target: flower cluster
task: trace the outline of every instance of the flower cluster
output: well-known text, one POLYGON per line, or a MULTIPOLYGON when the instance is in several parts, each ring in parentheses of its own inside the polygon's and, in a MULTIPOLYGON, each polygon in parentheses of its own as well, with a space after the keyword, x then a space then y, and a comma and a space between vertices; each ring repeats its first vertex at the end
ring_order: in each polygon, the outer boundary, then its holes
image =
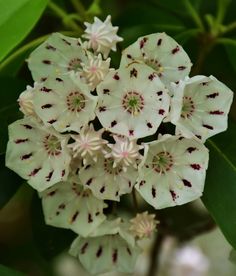
POLYGON ((198 76, 188 78, 192 64, 187 54, 179 44, 165 33, 157 33, 143 36, 123 51, 120 66, 117 70, 110 68, 109 52, 116 49, 116 43, 124 40, 117 35, 118 28, 112 26, 109 15, 104 22, 97 18, 91 23, 85 23, 86 29, 82 38, 71 38, 55 32, 29 56, 28 63, 35 83, 19 96, 20 111, 24 114, 24 118, 15 122, 9 126, 9 138, 6 157, 6 165, 28 181, 29 185, 38 191, 41 198, 46 223, 57 227, 68 228, 80 235, 71 246, 70 253, 79 259, 86 269, 92 273, 99 273, 111 270, 123 272, 132 272, 140 250, 138 240, 145 238, 149 238, 156 229, 158 223, 154 214, 141 213, 132 218, 113 218, 119 212, 111 213, 114 208, 110 208, 114 201, 119 202, 121 195, 138 192, 143 199, 156 209, 184 204, 200 197, 203 191, 209 153, 204 144, 206 139, 227 129, 227 117, 233 97, 232 91, 214 77, 198 76), (175 136, 168 134, 165 122, 170 122, 176 126, 175 136))

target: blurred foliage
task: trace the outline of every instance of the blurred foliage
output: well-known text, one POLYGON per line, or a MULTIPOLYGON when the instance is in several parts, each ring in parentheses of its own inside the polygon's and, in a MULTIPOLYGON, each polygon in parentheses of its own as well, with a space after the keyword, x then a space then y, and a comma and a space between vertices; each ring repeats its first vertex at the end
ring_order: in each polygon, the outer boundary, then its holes
MULTIPOLYGON (((148 0, 144 1, 130 0, 57 0, 52 1, 42 0, 10 0, 6 1, 0 0, 0 33, 1 37, 0 54, 0 78, 1 86, 0 119, 1 123, 0 134, 0 175, 1 179, 0 192, 0 261, 5 265, 0 267, 0 275, 20 275, 4 266, 10 266, 31 275, 51 275, 51 269, 48 265, 48 261, 69 246, 74 234, 68 230, 58 229, 45 225, 39 200, 30 187, 26 186, 21 179, 5 167, 4 163, 7 138, 7 125, 20 117, 16 101, 20 93, 24 90, 27 83, 32 85, 32 80, 26 65, 25 60, 31 51, 46 39, 51 32, 59 31, 72 36, 78 36, 82 33, 84 26, 83 21, 92 21, 95 15, 103 19, 111 13, 113 25, 119 26, 119 35, 125 39, 118 47, 118 51, 111 54, 114 67, 118 67, 121 51, 128 45, 135 41, 139 36, 156 32, 165 32, 175 38, 184 48, 194 64, 192 74, 214 75, 232 89, 236 91, 236 1, 224 0, 213 0, 209 1, 197 0, 148 0)), ((231 112, 231 118, 228 131, 213 138, 207 144, 210 150, 210 160, 203 200, 210 213, 232 246, 236 247, 236 235, 235 231, 236 223, 236 145, 236 106, 234 102, 231 112)), ((204 230, 204 223, 207 231, 212 222, 208 214, 202 214, 188 204, 186 205, 157 212, 163 230, 183 240, 191 237, 199 228, 204 230)), ((125 209, 127 202, 123 200, 125 209)))

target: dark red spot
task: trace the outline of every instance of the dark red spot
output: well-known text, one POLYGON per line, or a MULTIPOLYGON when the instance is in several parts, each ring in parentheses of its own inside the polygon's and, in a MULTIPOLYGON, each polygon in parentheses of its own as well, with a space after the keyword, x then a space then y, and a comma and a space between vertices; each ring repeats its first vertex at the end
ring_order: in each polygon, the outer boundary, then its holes
POLYGON ((180 141, 184 139, 185 138, 182 136, 177 139, 180 141))
POLYGON ((56 49, 56 48, 49 44, 47 44, 45 48, 49 50, 55 51, 56 49))
POLYGON ((64 177, 65 173, 65 170, 66 169, 62 170, 61 175, 61 177, 64 177))
POLYGON ((151 82, 156 76, 156 75, 157 74, 153 73, 149 75, 148 78, 151 82))
POLYGON ((177 197, 176 193, 172 190, 170 190, 170 193, 172 197, 173 201, 175 201, 177 197))
POLYGON ((111 127, 113 127, 117 124, 117 120, 116 122, 115 120, 111 122, 111 127))
POLYGON ((46 81, 47 79, 47 77, 43 77, 39 80, 42 82, 46 81))
POLYGON ((84 168, 86 170, 90 168, 92 166, 90 164, 88 165, 84 168))
POLYGON ((152 195, 154 199, 156 196, 156 190, 153 186, 152 189, 152 195))
POLYGON ((143 186, 146 182, 145 180, 141 180, 139 184, 139 187, 143 186))
POLYGON ((182 179, 184 186, 188 187, 192 187, 192 186, 191 182, 185 179, 182 179))
POLYGON ((66 43, 67 45, 71 45, 71 43, 66 40, 67 39, 62 38, 62 41, 66 43))
POLYGON ((163 91, 158 91, 157 94, 159 96, 161 96, 163 93, 163 91))
POLYGON ((129 54, 127 54, 127 58, 131 59, 133 57, 129 54))
POLYGON ((88 217, 88 223, 92 223, 93 221, 92 216, 89 212, 88 217))
POLYGON ((120 78, 117 73, 113 76, 113 79, 117 80, 121 79, 120 78))
POLYGON ((101 245, 96 253, 96 257, 99 258, 101 256, 102 252, 102 247, 101 245))
POLYGON ((106 110, 106 106, 100 106, 99 108, 99 112, 105 112, 106 110))
POLYGON ((24 139, 18 139, 14 141, 16 144, 24 143, 28 141, 28 138, 24 139))
POLYGON ((190 154, 197 149, 194 147, 190 147, 188 148, 187 149, 187 150, 190 154))
POLYGON ((151 123, 149 122, 148 121, 147 126, 148 128, 152 128, 153 127, 151 123))
POLYGON ((177 46, 173 49, 172 50, 172 54, 177 54, 175 53, 179 52, 180 49, 179 46, 177 46))
POLYGON ((115 262, 116 264, 118 256, 118 252, 117 249, 114 249, 112 256, 112 260, 114 264, 115 262))
POLYGON ((26 154, 22 156, 21 155, 21 160, 25 160, 30 158, 33 154, 31 153, 27 154, 26 154))
POLYGON ((35 168, 29 175, 30 176, 34 176, 42 169, 40 166, 39 168, 35 168))
POLYGON ((131 251, 129 247, 126 248, 129 255, 131 256, 132 255, 131 251))
POLYGON ((105 186, 104 186, 100 189, 100 193, 103 193, 105 190, 105 186))
POLYGON ((202 124, 202 126, 208 129, 213 130, 213 127, 209 125, 205 124, 202 124))
POLYGON ((73 223, 76 219, 79 214, 79 212, 77 210, 72 217, 71 222, 73 223))
POLYGON ((54 172, 54 170, 53 170, 50 172, 49 173, 46 177, 46 181, 49 182, 50 181, 52 176, 54 172))
POLYGON ((195 135, 197 138, 202 139, 201 135, 195 135))
POLYGON ((160 115, 164 115, 165 111, 166 110, 161 109, 160 108, 158 112, 160 115))
POLYGON ((49 92, 53 90, 45 87, 42 87, 40 90, 40 91, 48 93, 49 92))
POLYGON ((101 213, 99 212, 97 212, 96 211, 95 216, 97 216, 101 213))
POLYGON ((210 111, 209 114, 214 115, 223 115, 224 113, 225 112, 218 110, 214 110, 216 111, 210 111))
POLYGON ((128 181, 128 184, 130 188, 131 186, 131 181, 128 181))
POLYGON ((109 95, 110 90, 108 89, 103 89, 103 94, 105 94, 109 95))
POLYGON ((88 242, 87 242, 82 246, 81 250, 81 254, 84 254, 85 253, 88 246, 88 242))
POLYGON ((200 170, 201 168, 202 167, 198 164, 190 164, 191 167, 195 170, 200 170))
POLYGON ((46 105, 42 105, 41 108, 42 109, 47 109, 52 107, 52 104, 44 104, 46 105))
POLYGON ((203 82, 201 83, 203 86, 207 86, 209 83, 210 82, 203 82))
POLYGON ((161 37, 159 40, 158 38, 157 45, 158 46, 160 46, 162 42, 162 41, 161 37))
POLYGON ((56 194, 56 190, 54 190, 52 191, 46 194, 49 196, 54 196, 56 194))
POLYGON ((206 95, 207 98, 214 98, 220 95, 218 94, 220 93, 216 92, 211 94, 206 95))
POLYGON ((134 77, 137 78, 138 71, 137 73, 137 71, 134 67, 130 72, 130 78, 134 77))
POLYGON ((54 119, 50 119, 52 120, 46 121, 50 124, 52 124, 56 122, 58 120, 54 119))
POLYGON ((186 66, 179 66, 178 69, 180 71, 187 69, 186 68, 186 66))
POLYGON ((129 136, 133 136, 134 134, 134 130, 129 130, 129 136))
POLYGON ((23 124, 22 126, 23 126, 27 129, 32 129, 33 127, 27 124, 23 124))
POLYGON ((58 77, 57 76, 56 81, 61 82, 62 82, 64 81, 60 78, 58 77))
POLYGON ((42 62, 47 65, 50 65, 51 63, 51 61, 49 60, 43 60, 42 62))
POLYGON ((65 210, 66 205, 63 203, 59 205, 58 208, 63 210, 64 208, 65 210))
POLYGON ((87 186, 88 184, 88 186, 92 183, 93 179, 94 178, 90 178, 86 183, 87 186))

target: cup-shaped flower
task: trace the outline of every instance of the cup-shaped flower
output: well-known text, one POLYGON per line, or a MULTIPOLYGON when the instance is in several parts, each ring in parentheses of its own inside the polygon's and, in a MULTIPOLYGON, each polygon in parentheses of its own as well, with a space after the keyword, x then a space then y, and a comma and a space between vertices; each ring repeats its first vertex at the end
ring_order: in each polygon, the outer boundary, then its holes
POLYGON ((88 162, 84 168, 79 171, 79 177, 83 185, 88 188, 91 189, 95 197, 102 199, 112 200, 119 201, 121 195, 131 192, 137 178, 138 174, 138 170, 132 167, 128 167, 125 173, 121 164, 114 167, 114 159, 110 157, 111 158, 105 158, 101 153, 98 158, 96 163, 92 162, 88 162))
POLYGON ((69 138, 68 136, 62 136, 50 128, 46 128, 37 122, 26 117, 27 118, 16 121, 9 126, 9 141, 7 146, 6 159, 6 166, 8 167, 17 173, 23 178, 27 180, 32 187, 39 191, 43 191, 58 182, 66 180, 69 172, 69 166, 71 158, 68 149, 66 145, 69 138))
POLYGON ((154 69, 160 78, 163 83, 169 87, 171 82, 176 82, 188 75, 190 71, 192 64, 187 54, 181 46, 171 37, 164 33, 155 33, 141 37, 135 42, 123 51, 122 56, 121 62, 121 66, 126 66, 126 65, 135 61, 141 61, 154 69))
POLYGON ((86 28, 83 37, 88 40, 88 47, 93 49, 94 51, 98 53, 102 53, 105 59, 109 54, 110 50, 116 51, 116 46, 117 42, 123 41, 123 39, 117 35, 118 27, 113 27, 111 23, 111 17, 109 14, 103 23, 99 18, 95 17, 93 23, 85 23, 86 28))
POLYGON ((173 84, 173 97, 171 101, 171 111, 169 115, 172 123, 176 125, 176 133, 180 133, 184 136, 188 138, 195 136, 205 142, 206 139, 214 135, 227 129, 227 122, 229 110, 233 99, 233 92, 225 85, 212 76, 208 77, 204 76, 196 76, 191 78, 186 78, 184 81, 180 81, 178 85, 173 84))
POLYGON ((87 61, 86 52, 82 43, 80 39, 68 37, 63 35, 59 33, 53 33, 48 39, 33 51, 28 59, 28 65, 33 77, 34 81, 41 81, 45 80, 48 76, 53 75, 60 75, 66 73, 70 71, 80 72, 82 69, 81 63, 87 61))
POLYGON ((108 221, 101 225, 97 230, 92 237, 87 238, 77 237, 72 244, 70 251, 70 254, 78 258, 84 267, 92 274, 97 274, 106 272, 111 271, 117 271, 123 273, 132 273, 134 269, 135 264, 140 251, 139 247, 133 243, 130 243, 131 236, 123 226, 119 220, 117 220, 113 223, 108 221), (120 225, 119 227, 118 222, 120 225))
POLYGON ((98 199, 93 196, 91 191, 83 188, 84 187, 72 178, 70 178, 65 182, 61 182, 46 190, 40 193, 42 200, 42 204, 46 223, 53 226, 71 229, 78 234, 84 237, 86 237, 100 225, 106 218, 103 213, 103 209, 108 206, 104 202, 98 199))
POLYGON ((209 157, 208 150, 198 139, 189 139, 179 136, 164 135, 158 140, 150 143, 148 151, 146 153, 146 159, 139 168, 139 175, 137 183, 135 187, 143 198, 156 209, 160 209, 172 206, 185 204, 198 198, 201 196, 204 188, 205 176, 209 157))
POLYGON ((97 96, 91 95, 89 87, 84 83, 81 82, 73 72, 69 73, 71 74, 58 77, 50 77, 44 82, 37 86, 34 92, 33 102, 35 111, 46 126, 53 126, 58 132, 73 131, 79 132, 81 127, 87 124, 91 120, 95 119, 95 110, 97 102, 97 96))
POLYGON ((133 63, 125 67, 120 67, 118 70, 109 72, 104 81, 99 84, 97 88, 99 99, 96 113, 103 127, 114 133, 126 136, 131 139, 135 139, 154 134, 165 116, 168 114, 169 108, 169 96, 166 89, 153 69, 144 64, 133 63))

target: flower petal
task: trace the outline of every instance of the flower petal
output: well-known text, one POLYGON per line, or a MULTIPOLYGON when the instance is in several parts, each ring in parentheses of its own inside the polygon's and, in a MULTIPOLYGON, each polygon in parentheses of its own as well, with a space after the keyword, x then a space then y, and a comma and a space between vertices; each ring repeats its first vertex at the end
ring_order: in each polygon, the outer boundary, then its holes
POLYGON ((149 144, 149 149, 146 158, 146 160, 140 168, 138 181, 135 187, 144 199, 156 209, 160 209, 177 205, 181 205, 196 199, 201 196, 204 186, 205 176, 208 163, 209 154, 207 149, 201 142, 194 139, 187 139, 180 136, 174 136, 164 135, 162 138, 149 144))

